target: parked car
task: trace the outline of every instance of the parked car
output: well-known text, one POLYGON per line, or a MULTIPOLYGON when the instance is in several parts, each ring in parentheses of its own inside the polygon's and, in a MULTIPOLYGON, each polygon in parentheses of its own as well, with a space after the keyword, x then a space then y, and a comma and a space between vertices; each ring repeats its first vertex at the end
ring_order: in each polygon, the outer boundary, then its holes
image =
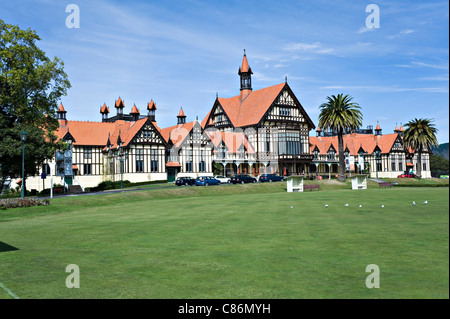
POLYGON ((190 177, 178 177, 175 182, 175 185, 180 186, 184 185, 186 186, 190 185, 194 185, 196 180, 194 178, 190 177))
POLYGON ((223 176, 220 175, 213 177, 221 182, 221 184, 231 183, 230 182, 230 178, 223 176))
POLYGON ((397 176, 397 178, 414 178, 417 176, 414 174, 409 172, 405 172, 397 176))
POLYGON ((216 185, 220 185, 221 182, 213 177, 209 176, 199 176, 195 181, 195 185, 198 186, 203 186, 216 185))
POLYGON ((243 184, 246 183, 255 183, 257 182, 256 178, 252 177, 248 175, 233 175, 230 180, 230 182, 234 184, 239 183, 243 184))
POLYGON ((268 182, 279 181, 283 181, 284 179, 284 177, 277 174, 262 174, 259 178, 259 182, 268 182))

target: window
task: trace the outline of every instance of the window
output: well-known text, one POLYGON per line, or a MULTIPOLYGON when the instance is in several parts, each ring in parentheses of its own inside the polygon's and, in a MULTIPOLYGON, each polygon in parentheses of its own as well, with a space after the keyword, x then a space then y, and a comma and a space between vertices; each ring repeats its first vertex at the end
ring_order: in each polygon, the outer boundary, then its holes
POLYGON ((158 150, 156 149, 151 149, 151 155, 150 153, 151 161, 151 172, 158 172, 158 150))
POLYGON ((142 149, 136 149, 136 172, 140 173, 143 172, 144 172, 144 149, 140 148, 142 149))
POLYGON ((193 140, 197 142, 201 142, 201 131, 198 129, 194 129, 193 132, 193 140))
POLYGON ((279 110, 279 115, 282 116, 290 116, 291 114, 291 108, 284 107, 280 107, 279 110))
POLYGON ((187 151, 186 149, 186 153, 185 160, 186 158, 185 169, 186 167, 185 171, 188 172, 192 172, 193 170, 193 153, 192 149, 188 149, 187 151))
POLYGON ((83 168, 84 175, 92 175, 92 168, 91 164, 85 164, 84 163, 83 168))
POLYGON ((318 158, 318 151, 316 150, 313 151, 314 157, 314 159, 317 160, 318 158))
POLYGON ((391 154, 391 169, 392 171, 396 171, 396 156, 395 154, 391 154))
POLYGON ((328 160, 334 160, 335 158, 335 156, 336 154, 334 149, 330 149, 328 152, 328 160))
POLYGON ((83 149, 83 158, 86 159, 91 159, 92 157, 92 147, 86 146, 83 149))
POLYGON ((287 154, 293 155, 297 155, 300 154, 300 142, 299 133, 297 132, 287 132, 287 141, 286 146, 287 144, 286 150, 287 148, 287 154))
POLYGON ((382 165, 381 160, 377 160, 376 167, 377 167, 377 171, 382 171, 382 165))
POLYGON ((427 169, 427 160, 426 156, 422 156, 422 159, 423 171, 426 171, 427 169))
POLYGON ((403 171, 403 159, 402 155, 399 155, 398 158, 398 169, 399 171, 403 171))
POLYGON ((266 133, 265 142, 265 152, 270 152, 270 133, 268 132, 266 133))
POLYGON ((152 131, 148 130, 144 130, 143 133, 143 137, 146 138, 151 138, 152 136, 152 131))
POLYGON ((200 150, 199 168, 199 172, 205 172, 206 170, 205 156, 205 152, 204 150, 200 150))
POLYGON ((226 158, 226 149, 224 145, 222 144, 219 149, 219 158, 224 159, 226 158))

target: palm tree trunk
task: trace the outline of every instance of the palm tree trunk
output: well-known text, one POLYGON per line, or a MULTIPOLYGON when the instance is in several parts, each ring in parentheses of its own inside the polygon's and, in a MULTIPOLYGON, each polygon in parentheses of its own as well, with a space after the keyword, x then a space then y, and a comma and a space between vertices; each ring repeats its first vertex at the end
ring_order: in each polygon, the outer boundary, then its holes
POLYGON ((418 151, 417 166, 416 177, 421 178, 422 162, 422 158, 421 154, 422 154, 421 150, 418 151))
POLYGON ((339 167, 338 180, 344 182, 345 180, 345 158, 343 146, 343 134, 342 130, 340 130, 338 131, 338 135, 339 163, 339 167))

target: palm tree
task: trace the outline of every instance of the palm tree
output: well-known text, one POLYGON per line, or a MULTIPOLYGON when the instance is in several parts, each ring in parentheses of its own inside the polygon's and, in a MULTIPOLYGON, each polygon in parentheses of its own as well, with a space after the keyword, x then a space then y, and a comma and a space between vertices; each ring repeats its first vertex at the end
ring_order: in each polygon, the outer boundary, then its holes
POLYGON ((438 146, 438 142, 436 136, 437 130, 434 124, 432 124, 432 119, 416 119, 412 120, 404 125, 408 127, 403 131, 403 141, 406 148, 410 148, 417 153, 417 165, 416 176, 420 178, 421 177, 422 163, 422 153, 431 151, 431 147, 438 146))
POLYGON ((362 108, 356 103, 352 102, 353 98, 348 95, 339 94, 336 96, 332 95, 331 97, 327 97, 327 102, 320 105, 319 126, 323 129, 330 129, 337 133, 338 139, 339 167, 338 180, 345 181, 345 160, 343 140, 343 136, 345 132, 354 130, 358 128, 362 125, 362 114, 360 110, 362 108))

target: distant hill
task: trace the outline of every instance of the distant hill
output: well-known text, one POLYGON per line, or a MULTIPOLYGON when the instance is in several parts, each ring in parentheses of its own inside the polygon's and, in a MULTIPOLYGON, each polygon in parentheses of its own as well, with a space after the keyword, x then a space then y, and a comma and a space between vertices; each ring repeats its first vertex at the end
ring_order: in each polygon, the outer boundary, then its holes
POLYGON ((434 155, 442 156, 443 157, 448 160, 449 160, 449 143, 442 143, 444 144, 440 144, 437 148, 433 148, 432 151, 434 155))

